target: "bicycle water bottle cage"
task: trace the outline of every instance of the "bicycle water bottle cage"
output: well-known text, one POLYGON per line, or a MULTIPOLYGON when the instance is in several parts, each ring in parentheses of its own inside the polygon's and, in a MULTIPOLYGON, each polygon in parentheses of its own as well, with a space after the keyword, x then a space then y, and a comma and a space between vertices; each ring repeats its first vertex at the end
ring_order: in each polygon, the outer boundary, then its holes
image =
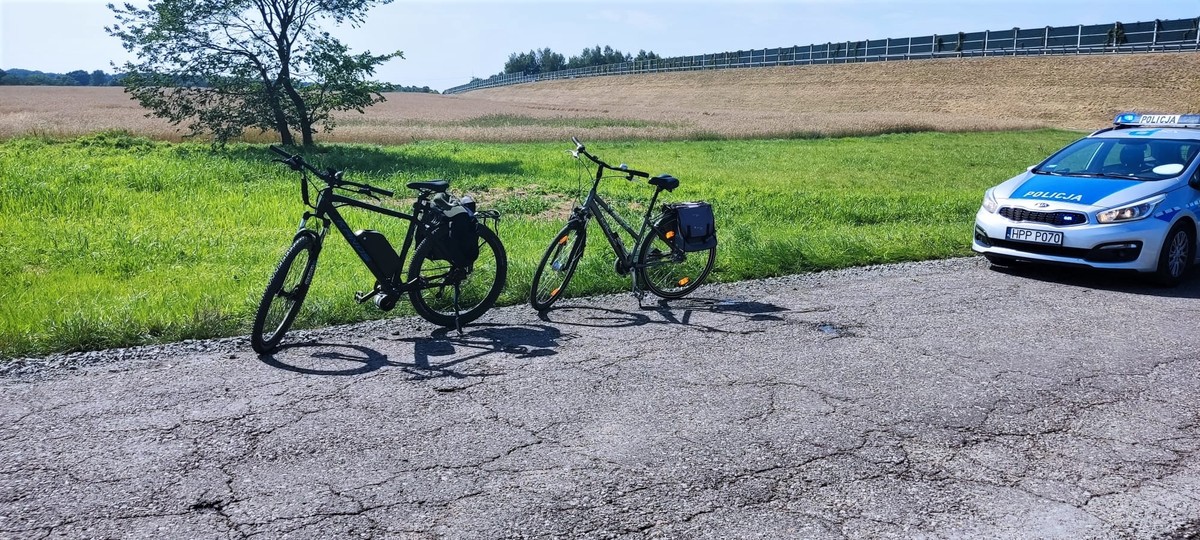
POLYGON ((653 177, 649 180, 649 184, 668 191, 672 191, 679 186, 679 180, 668 174, 664 174, 653 177))
POLYGON ((430 191, 438 193, 445 193, 449 186, 449 182, 442 180, 432 180, 426 181, 411 182, 405 185, 410 189, 425 191, 430 191))

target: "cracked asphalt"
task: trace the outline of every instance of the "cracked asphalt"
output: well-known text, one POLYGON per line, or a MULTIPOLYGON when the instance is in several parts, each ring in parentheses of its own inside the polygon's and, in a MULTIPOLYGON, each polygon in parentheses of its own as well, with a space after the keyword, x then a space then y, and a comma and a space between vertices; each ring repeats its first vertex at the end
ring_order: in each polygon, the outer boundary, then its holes
POLYGON ((1125 276, 1055 270, 996 271, 979 257, 876 267, 703 287, 687 299, 640 306, 630 294, 567 300, 543 319, 525 305, 494 310, 460 336, 410 318, 290 334, 284 349, 260 359, 242 338, 13 361, 0 378, 0 534, 4 538, 829 538, 1200 538, 1200 275, 1176 289, 1158 289, 1125 276))

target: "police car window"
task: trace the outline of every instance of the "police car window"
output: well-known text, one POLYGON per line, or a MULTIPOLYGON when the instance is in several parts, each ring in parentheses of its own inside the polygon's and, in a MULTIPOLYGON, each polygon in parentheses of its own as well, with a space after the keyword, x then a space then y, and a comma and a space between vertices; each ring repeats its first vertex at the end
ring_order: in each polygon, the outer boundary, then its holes
POLYGON ((1110 172, 1124 174, 1135 174, 1147 167, 1148 145, 1145 141, 1139 140, 1137 141, 1122 141, 1109 147, 1103 162, 1103 172, 1110 172))
POLYGON ((1186 168, 1200 153, 1200 141, 1179 141, 1180 148, 1183 158, 1181 162, 1186 168))
POLYGON ((1153 180, 1175 177, 1182 173, 1195 157, 1200 148, 1200 144, 1196 141, 1178 140, 1151 140, 1149 144, 1149 152, 1148 163, 1151 168, 1150 173, 1146 177, 1153 180))
POLYGON ((1078 141, 1061 150, 1034 169, 1034 173, 1074 176, 1089 176, 1119 178, 1133 180, 1159 180, 1178 176, 1200 152, 1200 141, 1137 138, 1133 139, 1090 138, 1078 141))
POLYGON ((1104 146, 1111 144, 1105 141, 1094 139, 1085 139, 1068 146, 1051 157, 1038 167, 1034 172, 1041 172, 1063 174, 1099 172, 1091 170, 1094 168, 1098 169, 1099 165, 1094 165, 1098 158, 1102 160, 1104 146))

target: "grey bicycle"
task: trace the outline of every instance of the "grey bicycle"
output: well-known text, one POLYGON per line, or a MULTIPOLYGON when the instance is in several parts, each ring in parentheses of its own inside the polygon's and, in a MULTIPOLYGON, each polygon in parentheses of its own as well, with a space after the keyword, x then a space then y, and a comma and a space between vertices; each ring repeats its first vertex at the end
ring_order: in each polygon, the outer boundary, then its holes
POLYGON ((534 274, 529 299, 532 306, 543 313, 563 296, 584 254, 589 222, 594 219, 617 257, 613 267, 619 275, 632 275, 632 291, 640 299, 646 290, 662 298, 680 298, 692 292, 706 280, 716 262, 716 229, 711 207, 707 202, 670 203, 655 207, 662 191, 672 191, 679 186, 679 180, 668 174, 653 176, 625 165, 611 166, 589 152, 579 140, 572 137, 576 147, 572 154, 575 159, 588 158, 596 167, 594 181, 583 202, 574 208, 568 221, 547 248, 534 274), (598 192, 601 180, 613 177, 624 178, 630 182, 639 177, 655 188, 640 225, 636 228, 620 216, 598 192), (627 249, 618 231, 623 231, 632 241, 633 249, 627 249))

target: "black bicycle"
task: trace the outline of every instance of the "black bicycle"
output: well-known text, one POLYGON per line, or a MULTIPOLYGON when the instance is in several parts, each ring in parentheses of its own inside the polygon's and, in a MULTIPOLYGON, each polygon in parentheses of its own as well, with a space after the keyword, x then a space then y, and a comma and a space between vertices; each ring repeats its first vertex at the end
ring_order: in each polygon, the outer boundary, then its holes
POLYGON ((301 173, 300 183, 303 202, 306 208, 292 242, 270 279, 257 310, 251 334, 252 349, 261 354, 274 350, 294 321, 309 289, 323 243, 332 223, 375 277, 374 289, 354 295, 359 304, 372 299, 378 308, 391 311, 402 294, 407 294, 417 314, 436 325, 458 328, 479 318, 495 303, 507 279, 507 257, 499 236, 482 222, 488 219, 498 221, 499 213, 493 210, 477 210, 471 197, 456 198, 448 193, 448 182, 441 180, 410 182, 407 187, 418 192, 410 214, 361 200, 363 196, 381 202, 380 197, 395 197, 394 191, 343 179, 343 171, 316 169, 298 155, 291 155, 277 147, 270 149, 282 157, 276 160, 301 173), (382 233, 374 230, 352 231, 338 209, 349 206, 409 221, 401 250, 397 253, 382 233), (402 271, 412 245, 416 244, 406 273, 402 271), (317 190, 315 204, 309 198, 309 183, 317 190), (323 187, 310 180, 308 172, 322 181, 323 187))
POLYGON ((643 296, 642 287, 662 298, 677 298, 687 295, 703 283, 714 266, 716 254, 716 232, 711 206, 704 202, 673 203, 655 207, 662 190, 673 191, 679 184, 679 180, 666 174, 651 177, 648 173, 630 169, 624 163, 614 168, 588 152, 583 144, 573 137, 576 147, 572 154, 578 160, 582 155, 596 165, 594 181, 584 201, 574 208, 568 222, 547 248, 533 277, 529 303, 539 311, 546 311, 563 295, 584 254, 589 220, 594 218, 611 246, 616 257, 614 268, 620 275, 633 275, 632 290, 639 299, 643 296), (635 178, 645 178, 655 189, 639 228, 635 228, 619 215, 597 192, 601 179, 618 176, 632 182, 635 178), (627 250, 620 236, 610 223, 610 219, 632 239, 633 250, 627 250), (605 176, 606 171, 616 173, 605 176))

